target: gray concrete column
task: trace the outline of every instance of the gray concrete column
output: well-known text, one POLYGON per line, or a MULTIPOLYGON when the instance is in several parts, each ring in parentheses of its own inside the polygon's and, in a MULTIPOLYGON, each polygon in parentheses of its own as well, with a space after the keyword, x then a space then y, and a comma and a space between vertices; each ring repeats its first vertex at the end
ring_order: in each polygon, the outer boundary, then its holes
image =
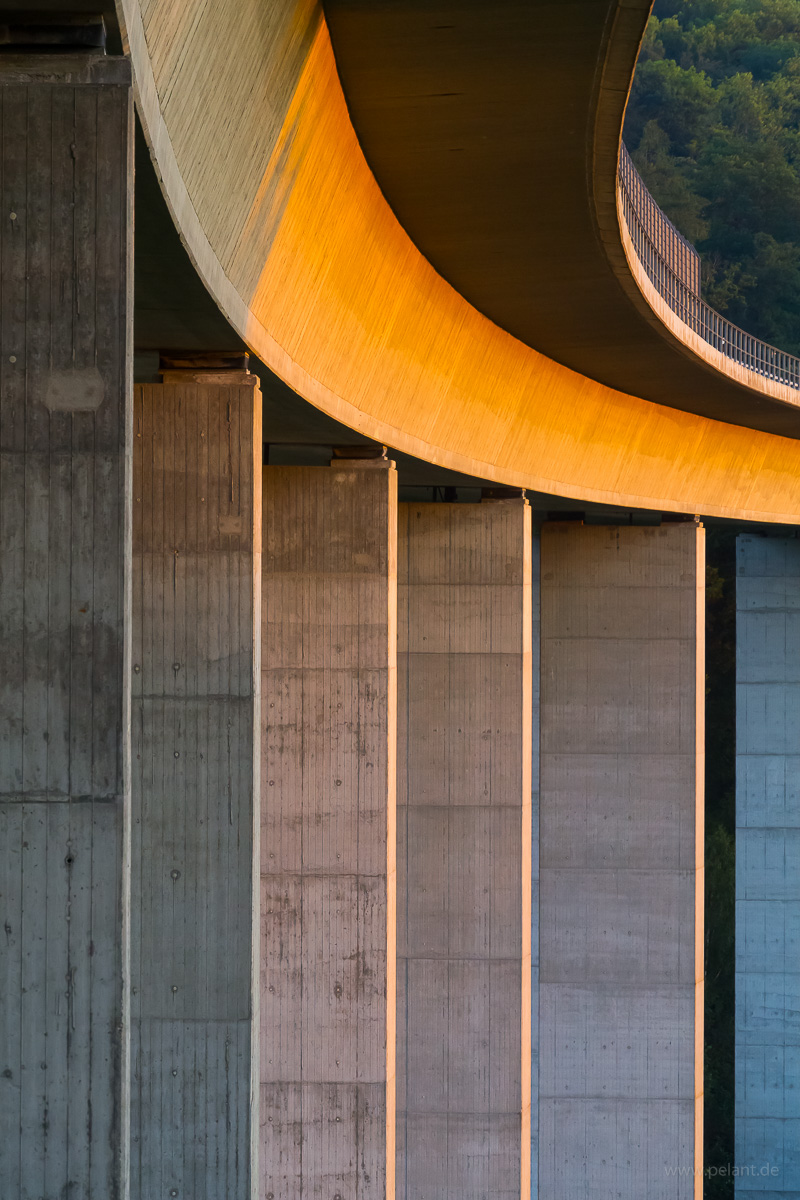
POLYGON ((702 1193, 704 530, 691 522, 656 527, 594 527, 565 523, 543 525, 541 539, 540 1074, 540 1195, 548 1200, 613 1197, 623 1200, 687 1200, 702 1193))
POLYGON ((77 55, 0 59, 2 326, 0 334, 0 925, 0 1196, 105 1200, 122 1195, 126 1176, 126 1054, 123 989, 127 879, 124 854, 130 765, 129 692, 130 641, 129 588, 130 259, 132 195, 132 115, 129 65, 123 60, 77 55))
POLYGON ((800 540, 744 536, 737 538, 737 785, 736 880, 736 1140, 736 1196, 757 1195, 765 1200, 790 1200, 800 1195, 800 540))
POLYGON ((274 467, 264 469, 263 682, 263 743, 261 831, 261 1197, 379 1200, 394 1196, 396 872, 395 866, 397 485, 395 468, 384 460, 337 461, 328 468, 274 467))
POLYGON ((398 854, 398 1194, 409 1200, 529 1200, 531 1131, 532 639, 531 510, 520 499, 469 504, 404 504, 400 506, 398 613, 399 627, 398 854))
POLYGON ((259 689, 261 504, 261 399, 254 376, 239 384, 172 383, 136 387, 134 419, 133 702, 133 806, 131 914, 131 1195, 137 1200, 178 1196, 188 1200, 248 1200, 254 1194, 257 1127, 254 1116, 256 986, 255 981, 259 689))

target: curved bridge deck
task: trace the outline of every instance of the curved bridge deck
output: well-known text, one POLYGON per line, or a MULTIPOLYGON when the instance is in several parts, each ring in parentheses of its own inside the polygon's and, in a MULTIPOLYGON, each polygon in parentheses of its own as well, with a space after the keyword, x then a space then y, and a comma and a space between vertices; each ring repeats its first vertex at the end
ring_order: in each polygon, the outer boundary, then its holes
POLYGON ((329 3, 324 14, 308 0, 232 0, 216 5, 122 1, 124 36, 130 48, 143 123, 176 222, 203 280, 232 324, 266 365, 307 400, 360 433, 456 471, 579 500, 762 520, 793 521, 798 510, 799 410, 728 379, 681 345, 643 298, 625 256, 616 206, 616 162, 625 99, 649 5, 611 2, 492 6, 437 6, 435 19, 406 4, 329 3), (527 307, 501 312, 494 301, 528 296, 527 307), (435 228, 450 230, 449 243, 432 244, 435 228))

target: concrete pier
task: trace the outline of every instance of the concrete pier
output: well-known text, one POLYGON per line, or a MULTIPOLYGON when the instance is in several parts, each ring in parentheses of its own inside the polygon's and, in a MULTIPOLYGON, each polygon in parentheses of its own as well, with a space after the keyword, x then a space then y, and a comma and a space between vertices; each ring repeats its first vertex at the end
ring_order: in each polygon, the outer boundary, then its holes
POLYGON ((523 499, 467 504, 401 504, 399 541, 398 930, 398 1194, 406 1200, 530 1200, 531 979, 532 552, 530 508, 523 499))
POLYGON ((542 526, 541 548, 540 1054, 540 1196, 552 1200, 613 1196, 625 1200, 686 1200, 702 1195, 703 860, 704 530, 691 522, 654 527, 594 527, 565 523, 542 526))
POLYGON ((394 1197, 396 873, 395 863, 397 483, 393 463, 338 459, 329 468, 269 467, 264 469, 261 874, 261 1196, 375 1200, 394 1197))
POLYGON ((736 1177, 736 1196, 786 1200, 800 1195, 800 858, 800 542, 795 538, 768 538, 743 535, 737 539, 737 783, 736 884, 736 1166, 747 1169, 736 1177))
POLYGON ((0 1196, 114 1198, 124 1191, 127 1064, 123 986, 126 953, 124 848, 129 786, 129 577, 130 272, 132 185, 132 115, 129 65, 124 60, 79 55, 0 59, 0 116, 3 154, 0 229, 3 319, 0 346, 0 924, 0 1196))
POLYGON ((243 382, 217 385, 191 382, 136 387, 134 416, 133 699, 133 791, 131 917, 131 1196, 139 1200, 176 1196, 200 1200, 249 1200, 254 1193, 256 1039, 257 840, 261 546, 261 397, 253 375, 243 382))

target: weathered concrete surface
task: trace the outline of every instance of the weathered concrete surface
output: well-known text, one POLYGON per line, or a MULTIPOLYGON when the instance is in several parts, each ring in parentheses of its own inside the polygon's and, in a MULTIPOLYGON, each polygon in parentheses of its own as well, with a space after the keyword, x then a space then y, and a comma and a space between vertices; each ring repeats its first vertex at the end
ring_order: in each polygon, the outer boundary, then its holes
POLYGON ((121 1195, 124 1175, 125 1044, 123 1035, 124 895, 127 884, 123 853, 129 774, 129 592, 124 563, 129 549, 128 499, 132 109, 128 64, 87 58, 4 60, 0 62, 0 118, 3 150, 0 231, 2 330, 0 334, 0 923, 0 1196, 107 1200, 121 1195))
POLYGON ((399 685, 398 782, 398 1194, 409 1200, 509 1200, 530 1195, 532 626, 530 509, 523 500, 460 504, 401 505, 398 555, 399 685))
POLYGON ((177 1196, 200 1200, 251 1200, 257 1132, 253 1103, 256 915, 256 819, 258 788, 261 502, 261 396, 254 386, 152 385, 136 387, 134 419, 133 712, 133 793, 131 958, 132 1022, 131 1195, 137 1200, 177 1196))
POLYGON ((737 538, 737 820, 736 867, 736 1166, 756 1170, 736 1177, 736 1195, 756 1194, 769 1200, 788 1200, 800 1195, 800 855, 800 541, 794 538, 768 539, 744 535, 737 538))
POLYGON ((396 873, 395 865, 397 484, 393 466, 368 460, 361 465, 340 462, 328 468, 267 467, 264 471, 261 876, 261 1196, 380 1199, 394 1196, 396 873))
POLYGON ((700 1195, 702 1140, 703 891, 703 633, 704 531, 688 522, 643 529, 554 524, 542 526, 541 563, 540 1052, 540 1194, 548 1200, 679 1200, 700 1195))

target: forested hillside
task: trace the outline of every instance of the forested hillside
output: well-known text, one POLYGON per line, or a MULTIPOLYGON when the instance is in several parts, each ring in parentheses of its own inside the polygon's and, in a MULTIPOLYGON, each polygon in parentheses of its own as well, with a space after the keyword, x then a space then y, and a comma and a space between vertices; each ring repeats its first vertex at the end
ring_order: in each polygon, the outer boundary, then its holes
POLYGON ((800 0, 656 0, 638 65, 626 119, 625 140, 651 192, 681 231, 696 245, 703 258, 703 293, 708 302, 743 328, 785 350, 800 354, 800 0))

